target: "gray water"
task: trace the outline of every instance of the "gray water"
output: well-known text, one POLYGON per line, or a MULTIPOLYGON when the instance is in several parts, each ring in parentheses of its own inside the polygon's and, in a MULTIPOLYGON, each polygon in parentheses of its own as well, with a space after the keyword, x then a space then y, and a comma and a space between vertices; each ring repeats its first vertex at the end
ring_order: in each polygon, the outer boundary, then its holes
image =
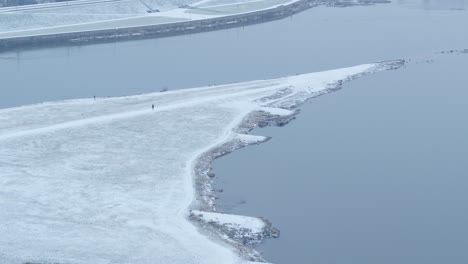
POLYGON ((435 60, 431 63, 412 63, 402 70, 378 74, 346 84, 344 90, 316 99, 306 105, 296 121, 283 128, 270 128, 252 131, 257 134, 274 136, 270 142, 238 151, 217 161, 215 167, 218 188, 224 188, 219 205, 228 212, 268 217, 282 232, 281 238, 269 241, 259 248, 268 260, 277 263, 467 263, 467 193, 467 129, 466 114, 468 54, 450 55, 434 55, 437 51, 468 48, 468 22, 467 1, 455 0, 401 0, 389 5, 348 8, 316 8, 284 20, 236 29, 170 38, 76 47, 55 48, 0 54, 0 108, 56 100, 97 96, 116 96, 157 91, 164 87, 178 89, 204 85, 261 79, 336 68, 389 59, 411 58, 415 61, 435 60))
POLYGON ((281 237, 258 247, 269 261, 276 263, 308 263, 413 264, 468 263, 468 191, 468 141, 467 108, 468 58, 452 57, 440 59, 436 63, 410 66, 397 72, 389 72, 351 82, 340 91, 314 100, 303 108, 297 120, 282 128, 256 129, 253 133, 274 137, 268 143, 243 149, 216 161, 214 173, 218 176, 217 187, 225 190, 220 194, 222 206, 227 212, 268 217, 281 231, 281 237))
MULTIPOLYGON (((251 133, 271 136, 273 140, 260 146, 249 147, 215 161, 214 172, 218 177, 216 187, 223 190, 219 204, 226 212, 267 217, 282 231, 280 239, 268 241, 257 248, 273 263, 308 263, 413 264, 468 263, 468 191, 468 125, 466 115, 468 111, 468 54, 444 56, 431 55, 431 50, 455 48, 468 43, 468 30, 461 25, 468 25, 468 14, 455 11, 443 1, 440 6, 426 0, 421 6, 400 2, 401 6, 391 11, 375 8, 336 10, 321 10, 331 17, 331 13, 350 12, 340 19, 335 16, 331 28, 343 34, 354 32, 339 44, 347 51, 351 45, 355 51, 343 54, 336 50, 335 38, 326 32, 317 37, 321 39, 334 39, 328 48, 322 47, 322 51, 334 61, 350 61, 374 55, 382 59, 392 56, 399 58, 426 58, 429 63, 410 63, 405 69, 376 75, 346 84, 342 91, 313 100, 303 108, 298 120, 283 128, 256 129, 251 133), (464 19, 449 21, 461 14, 464 19), (374 13, 363 15, 364 9, 374 13)), ((460 7, 460 0, 454 6, 460 7)))

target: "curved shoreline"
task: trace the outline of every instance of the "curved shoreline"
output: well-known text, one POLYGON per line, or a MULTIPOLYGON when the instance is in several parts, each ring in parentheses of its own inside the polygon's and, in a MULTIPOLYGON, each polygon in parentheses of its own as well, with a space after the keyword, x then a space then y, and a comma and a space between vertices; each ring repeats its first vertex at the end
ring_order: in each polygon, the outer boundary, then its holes
MULTIPOLYGON (((215 160, 247 146, 259 144, 266 142, 272 138, 260 136, 254 136, 260 140, 248 142, 235 138, 216 146, 199 156, 195 163, 193 180, 195 188, 195 198, 190 208, 194 211, 204 211, 217 213, 219 209, 215 203, 217 191, 213 189, 212 185, 215 179, 214 173, 212 173, 213 163, 215 160)), ((318 93, 314 94, 302 101, 297 101, 292 105, 290 105, 284 109, 291 111, 291 114, 280 115, 263 111, 254 111, 247 114, 238 125, 233 128, 233 132, 239 135, 248 135, 253 130, 258 127, 274 126, 281 127, 286 125, 293 120, 300 112, 300 107, 306 102, 317 97, 342 89, 342 86, 346 83, 361 77, 382 71, 393 70, 397 70, 406 64, 406 60, 395 60, 393 61, 386 61, 378 63, 373 69, 357 74, 349 76, 330 85, 325 89, 318 93)), ((232 237, 230 233, 221 225, 214 223, 204 222, 191 211, 189 218, 204 234, 217 236, 218 240, 227 244, 236 250, 241 257, 250 261, 257 262, 266 262, 262 255, 252 246, 258 243, 262 243, 266 238, 279 238, 280 232, 268 219, 261 217, 256 217, 264 222, 265 226, 261 234, 253 234, 246 233, 241 237, 232 237)), ((278 100, 281 100, 281 95, 278 95, 278 100)))
POLYGON ((215 211, 208 172, 213 159, 241 147, 266 141, 266 137, 246 135, 254 127, 271 124, 284 125, 297 113, 294 109, 309 99, 337 90, 344 82, 366 75, 401 67, 403 61, 380 62, 322 72, 282 78, 164 93, 157 93, 98 101, 91 99, 70 101, 59 104, 45 104, 0 111, 7 122, 1 137, 5 142, 0 149, 6 158, 2 168, 5 172, 5 179, 13 181, 21 180, 11 192, 15 198, 9 193, 0 193, 8 207, 0 216, 7 223, 2 241, 15 237, 17 244, 0 243, 4 262, 20 259, 24 262, 61 262, 65 259, 75 259, 73 263, 89 263, 88 259, 96 259, 95 264, 113 260, 121 263, 132 263, 139 258, 141 263, 149 263, 155 259, 170 260, 174 263, 190 263, 194 257, 206 263, 242 263, 246 260, 262 261, 261 256, 249 246, 278 233, 267 220, 251 217, 224 215, 222 221, 213 221, 219 214, 207 212, 209 208, 215 211), (189 217, 189 209, 204 208, 195 215, 206 213, 204 228, 198 230, 189 217), (75 252, 59 251, 57 255, 43 255, 50 250, 64 246, 74 246, 75 252), (26 213, 32 205, 36 209, 35 222, 28 222, 31 216, 26 213), (58 230, 76 230, 74 236, 63 236, 58 230), (144 245, 151 250, 131 251, 134 245, 144 245), (63 151, 57 157, 56 148, 50 146, 59 146, 63 151), (25 228, 40 233, 33 237, 25 228), (32 170, 26 175, 22 170, 23 166, 32 170), (50 164, 43 168, 33 162, 50 164), (157 110, 150 109, 151 103, 158 105, 157 110), (195 188, 194 183, 199 180, 201 188, 195 188), (51 217, 57 221, 51 222, 42 220, 51 217), (30 141, 29 148, 21 148, 26 143, 30 141), (90 247, 91 241, 101 247, 90 247), (39 183, 43 188, 34 188, 39 183))
POLYGON ((358 5, 367 5, 379 3, 388 3, 388 0, 363 0, 355 3, 345 2, 341 0, 332 0, 328 1, 320 0, 298 0, 290 3, 252 12, 208 18, 191 20, 187 21, 152 24, 140 26, 119 27, 110 29, 80 30, 73 32, 67 31, 56 33, 43 34, 39 33, 34 34, 35 29, 29 35, 6 37, 2 38, 0 33, 0 52, 5 52, 13 50, 52 46, 67 46, 93 44, 143 39, 160 38, 205 32, 257 24, 286 18, 316 6, 323 5, 340 7, 344 7, 358 5))
POLYGON ((301 0, 289 4, 273 8, 247 13, 210 18, 204 19, 161 24, 122 28, 106 29, 87 31, 61 33, 44 35, 36 34, 38 35, 6 38, 0 39, 0 52, 18 48, 27 48, 50 45, 55 46, 61 46, 83 44, 104 43, 117 41, 141 39, 158 38, 181 35, 197 33, 237 27, 256 24, 284 18, 308 9, 319 4, 321 0, 301 0))

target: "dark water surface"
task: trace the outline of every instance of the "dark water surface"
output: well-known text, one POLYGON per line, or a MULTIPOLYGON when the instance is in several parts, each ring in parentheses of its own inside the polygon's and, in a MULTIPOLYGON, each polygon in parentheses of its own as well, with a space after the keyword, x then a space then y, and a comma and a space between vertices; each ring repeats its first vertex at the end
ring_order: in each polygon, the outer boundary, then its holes
POLYGON ((176 89, 205 85, 261 79, 343 67, 389 59, 410 58, 414 61, 435 60, 431 63, 411 63, 404 69, 368 77, 346 84, 344 90, 316 99, 305 105, 297 120, 285 127, 260 129, 252 133, 273 136, 272 140, 265 144, 249 147, 222 158, 215 163, 218 188, 224 188, 219 205, 228 212, 267 217, 283 232, 280 239, 270 241, 259 247, 267 259, 275 263, 441 264, 468 264, 468 193, 468 139, 468 121, 468 54, 436 55, 437 51, 468 48, 468 0, 396 0, 393 4, 350 8, 316 8, 284 20, 243 28, 170 38, 76 47, 55 48, 0 54, 0 108, 71 98, 126 95, 157 91, 164 87, 176 89))

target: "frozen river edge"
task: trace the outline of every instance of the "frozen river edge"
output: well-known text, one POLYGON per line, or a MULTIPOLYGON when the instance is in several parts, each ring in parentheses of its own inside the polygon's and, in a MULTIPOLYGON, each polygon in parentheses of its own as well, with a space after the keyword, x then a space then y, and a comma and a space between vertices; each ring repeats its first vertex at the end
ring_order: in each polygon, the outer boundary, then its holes
POLYGON ((271 221, 262 217, 238 216, 227 214, 220 212, 216 205, 217 193, 223 190, 217 190, 212 187, 216 177, 212 170, 212 165, 215 159, 222 157, 242 148, 252 145, 257 145, 266 142, 272 138, 248 134, 257 127, 274 126, 281 127, 286 125, 293 120, 300 112, 299 107, 307 101, 326 94, 342 89, 344 84, 353 80, 382 71, 393 70, 397 70, 406 64, 405 60, 379 62, 373 69, 349 77, 328 85, 327 88, 302 100, 298 100, 293 103, 278 109, 266 109, 252 112, 246 116, 238 126, 233 129, 239 135, 229 141, 206 152, 199 157, 195 164, 195 173, 194 177, 196 192, 196 200, 193 205, 190 215, 190 219, 210 236, 214 235, 237 250, 242 257, 253 262, 267 262, 260 253, 253 246, 258 243, 262 243, 264 239, 271 238, 278 238, 280 235, 280 230, 274 227, 271 221), (254 218, 263 223, 262 228, 257 227, 251 228, 247 222, 246 226, 242 224, 254 218), (232 221, 226 223, 219 219, 213 219, 213 215, 224 216, 230 217, 232 221))
POLYGON ((3 224, 0 228, 0 263, 71 263, 75 264, 140 263, 241 263, 264 260, 250 246, 268 236, 278 236, 277 232, 267 220, 251 217, 216 214, 210 169, 213 159, 247 145, 263 142, 268 138, 246 134, 255 127, 266 125, 284 125, 298 113, 297 107, 309 99, 340 89, 343 83, 370 74, 400 68, 406 61, 396 60, 283 78, 115 98, 82 99, 33 105, 0 110, 0 220, 3 224), (194 223, 201 224, 202 228, 195 228, 194 223), (151 104, 157 106, 152 111, 151 104))

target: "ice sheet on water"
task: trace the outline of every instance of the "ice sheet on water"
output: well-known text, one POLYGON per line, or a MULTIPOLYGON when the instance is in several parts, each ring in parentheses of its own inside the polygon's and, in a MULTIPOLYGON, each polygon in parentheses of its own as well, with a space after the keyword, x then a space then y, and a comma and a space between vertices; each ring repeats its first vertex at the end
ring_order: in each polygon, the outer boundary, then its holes
POLYGON ((188 220, 189 208, 194 198, 193 177, 195 161, 205 152, 238 136, 233 130, 245 116, 266 106, 287 104, 291 101, 303 100, 330 89, 330 84, 356 76, 390 68, 387 64, 369 64, 344 69, 285 78, 128 97, 104 99, 85 99, 43 104, 0 110, 0 203, 0 263, 22 263, 27 262, 92 264, 111 263, 239 263, 244 262, 233 250, 202 235, 188 220), (286 88, 292 90, 281 97, 273 96, 286 88), (155 110, 150 109, 152 104, 156 106, 155 110))

